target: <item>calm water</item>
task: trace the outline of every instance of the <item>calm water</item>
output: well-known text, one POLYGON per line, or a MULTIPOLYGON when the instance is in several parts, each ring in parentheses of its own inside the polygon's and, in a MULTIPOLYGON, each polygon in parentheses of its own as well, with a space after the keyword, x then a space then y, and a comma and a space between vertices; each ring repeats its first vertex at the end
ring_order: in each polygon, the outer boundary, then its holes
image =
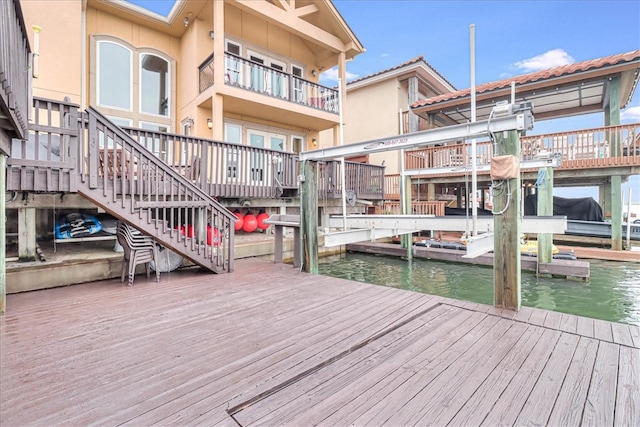
MULTIPOLYGON (((374 284, 394 287, 487 304, 493 304, 493 273, 490 267, 451 263, 429 260, 415 259, 411 262, 392 257, 353 253, 345 254, 321 258, 319 268, 320 274, 374 284)), ((531 272, 522 271, 522 305, 617 322, 640 325, 640 263, 628 263, 591 260, 591 278, 589 283, 576 282, 560 279, 538 278, 531 272)))

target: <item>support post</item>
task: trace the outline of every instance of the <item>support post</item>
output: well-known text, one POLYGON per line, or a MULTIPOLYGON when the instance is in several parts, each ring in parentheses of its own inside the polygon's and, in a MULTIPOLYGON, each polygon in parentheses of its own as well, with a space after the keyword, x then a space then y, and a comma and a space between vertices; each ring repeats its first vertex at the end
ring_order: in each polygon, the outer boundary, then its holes
MULTIPOLYGON (((519 174, 516 178, 506 180, 494 199, 494 211, 503 213, 494 217, 494 306, 513 310, 519 310, 521 302, 521 264, 520 241, 521 193, 521 180, 519 174)), ((514 130, 496 133, 497 145, 497 155, 513 155, 520 158, 520 141, 518 132, 514 130)))
MULTIPOLYGON (((406 214, 412 214, 412 206, 411 199, 412 201, 411 180, 411 176, 405 176, 400 178, 403 180, 404 190, 403 199, 401 202, 403 205, 402 213, 406 214)), ((411 260, 413 257, 413 234, 401 234, 401 247, 407 249, 407 259, 411 260)))
MULTIPOLYGON (((554 173, 552 167, 546 167, 539 170, 537 193, 537 216, 553 216, 553 187, 554 173)), ((538 233, 537 240, 538 263, 551 263, 553 259, 553 234, 549 233, 538 233)))
MULTIPOLYGON (((6 309, 6 179, 0 179, 0 314, 5 313, 6 309)), ((6 168, 6 160, 7 156, 2 152, 0 150, 0 171, 5 174, 6 168)))
POLYGON ((610 181, 610 194, 611 198, 610 202, 611 210, 611 249, 619 251, 623 250, 622 227, 622 180, 620 175, 612 175, 610 181))
POLYGON ((301 194, 301 206, 300 223, 303 243, 302 248, 303 252, 302 261, 302 270, 309 273, 318 274, 318 188, 316 179, 318 163, 315 161, 303 161, 302 171, 304 180, 301 184, 302 189, 301 194))
POLYGON ((36 209, 29 207, 23 207, 18 209, 18 252, 19 262, 26 262, 35 261, 36 257, 36 209))

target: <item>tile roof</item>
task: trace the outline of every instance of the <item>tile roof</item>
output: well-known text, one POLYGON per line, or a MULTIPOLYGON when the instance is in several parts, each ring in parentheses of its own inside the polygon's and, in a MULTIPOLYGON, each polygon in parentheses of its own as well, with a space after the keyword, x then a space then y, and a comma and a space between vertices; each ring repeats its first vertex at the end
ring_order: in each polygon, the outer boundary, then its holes
POLYGON ((368 75, 351 81, 347 82, 347 85, 362 81, 377 76, 397 70, 410 65, 416 64, 422 62, 429 68, 439 77, 449 85, 454 88, 456 87, 449 82, 446 78, 427 62, 424 59, 424 55, 420 55, 405 62, 390 68, 374 73, 368 75))
MULTIPOLYGON (((476 93, 478 94, 509 87, 513 81, 518 85, 522 85, 539 81, 605 67, 633 61, 640 59, 640 50, 630 52, 569 64, 548 69, 492 82, 486 83, 476 86, 476 93)), ((459 98, 463 98, 470 95, 470 88, 448 93, 414 102, 410 108, 417 108, 445 101, 459 98)))

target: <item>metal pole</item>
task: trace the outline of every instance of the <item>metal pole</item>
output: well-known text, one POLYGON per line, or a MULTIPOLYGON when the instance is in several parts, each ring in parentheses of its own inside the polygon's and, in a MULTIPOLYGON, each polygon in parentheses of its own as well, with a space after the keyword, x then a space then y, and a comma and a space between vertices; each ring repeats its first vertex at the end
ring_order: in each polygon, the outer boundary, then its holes
MULTIPOLYGON (((346 182, 345 159, 343 155, 340 159, 341 165, 341 178, 342 200, 343 224, 343 231, 347 231, 347 223, 346 200, 346 182)), ((339 145, 342 146, 344 145, 343 113, 342 90, 342 78, 338 78, 339 98, 339 121, 340 119, 339 128, 339 145)))
POLYGON ((629 190, 628 196, 627 211, 627 222, 626 220, 627 225, 626 232, 626 243, 627 249, 631 249, 630 241, 631 219, 631 212, 632 192, 632 188, 630 185, 629 190))
MULTIPOLYGON (((477 187, 477 152, 476 139, 472 137, 471 144, 472 178, 472 234, 474 237, 477 233, 477 208, 476 201, 478 188, 477 187)), ((470 24, 470 54, 471 92, 471 122, 476 122, 476 97, 475 74, 475 24, 470 24)), ((466 196, 468 198, 468 192, 466 196)), ((468 205, 466 209, 468 211, 468 205)))

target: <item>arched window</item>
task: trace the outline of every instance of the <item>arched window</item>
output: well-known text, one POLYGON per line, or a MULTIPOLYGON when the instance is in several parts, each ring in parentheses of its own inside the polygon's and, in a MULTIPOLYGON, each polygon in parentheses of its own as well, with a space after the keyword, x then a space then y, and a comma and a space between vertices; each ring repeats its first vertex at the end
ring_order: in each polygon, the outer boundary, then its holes
POLYGON ((175 92, 175 62, 169 56, 158 50, 146 47, 136 47, 122 40, 106 35, 92 35, 91 75, 89 103, 98 107, 101 112, 107 116, 125 120, 133 127, 142 127, 142 123, 152 124, 159 129, 170 131, 173 126, 172 112, 175 108, 172 96, 175 92))
POLYGON ((165 116, 169 116, 169 87, 170 83, 169 76, 169 63, 164 59, 152 54, 146 53, 140 54, 140 108, 142 113, 165 116))
POLYGON ((101 41, 97 43, 97 101, 98 105, 132 111, 132 52, 124 46, 108 41, 101 41))

